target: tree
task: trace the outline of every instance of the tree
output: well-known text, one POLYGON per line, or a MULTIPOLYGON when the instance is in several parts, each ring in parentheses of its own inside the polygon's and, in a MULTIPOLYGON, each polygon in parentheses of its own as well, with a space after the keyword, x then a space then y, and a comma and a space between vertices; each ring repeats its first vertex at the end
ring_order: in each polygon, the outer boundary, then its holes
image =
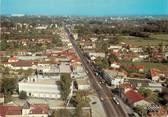
POLYGON ((0 45, 0 50, 5 51, 7 49, 8 45, 6 39, 2 39, 0 45))
POLYGON ((70 89, 71 83, 72 81, 70 77, 70 74, 61 74, 60 86, 61 90, 61 96, 63 100, 66 100, 71 90, 70 89))
POLYGON ((61 110, 54 111, 51 116, 52 117, 72 117, 70 112, 66 109, 59 109, 61 110))
POLYGON ((89 104, 89 100, 87 96, 87 92, 82 91, 78 91, 76 94, 75 99, 76 105, 76 109, 75 113, 76 117, 83 117, 84 115, 82 108, 83 107, 88 105, 89 104))
POLYGON ((145 107, 143 106, 139 106, 139 105, 135 107, 135 111, 141 115, 142 117, 146 117, 147 113, 147 111, 145 107))
POLYGON ((101 67, 101 68, 105 68, 109 67, 109 63, 107 59, 98 57, 97 59, 96 57, 95 63, 101 67))
POLYGON ((29 69, 25 71, 24 75, 26 76, 24 77, 27 77, 31 75, 32 75, 33 71, 33 69, 29 68, 29 69))
POLYGON ((139 93, 145 97, 147 97, 151 96, 152 92, 150 89, 145 88, 141 87, 138 91, 139 91, 139 93))
POLYGON ((2 92, 6 95, 12 95, 14 90, 16 89, 16 79, 12 78, 4 78, 3 77, 1 86, 2 88, 2 92))
POLYGON ((149 100, 156 103, 160 101, 161 99, 158 95, 158 93, 154 92, 152 92, 150 96, 148 98, 149 100))
POLYGON ((160 98, 159 99, 158 93, 154 92, 151 90, 150 89, 141 87, 139 90, 139 93, 143 95, 146 99, 151 101, 154 102, 159 102, 160 98))
POLYGON ((27 93, 25 91, 21 91, 19 94, 19 98, 22 99, 27 99, 27 93))

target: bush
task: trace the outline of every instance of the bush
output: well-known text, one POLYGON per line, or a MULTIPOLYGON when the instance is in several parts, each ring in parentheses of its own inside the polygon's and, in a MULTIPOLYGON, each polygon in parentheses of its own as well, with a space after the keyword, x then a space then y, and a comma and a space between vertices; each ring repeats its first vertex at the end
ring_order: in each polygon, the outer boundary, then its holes
POLYGON ((19 98, 22 99, 27 99, 27 93, 25 91, 21 91, 19 94, 19 98))

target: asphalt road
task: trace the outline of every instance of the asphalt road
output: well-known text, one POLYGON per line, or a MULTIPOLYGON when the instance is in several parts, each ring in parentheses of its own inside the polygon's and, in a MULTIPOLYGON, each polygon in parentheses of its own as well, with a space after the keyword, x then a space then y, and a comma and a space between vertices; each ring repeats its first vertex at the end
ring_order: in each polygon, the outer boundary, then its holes
POLYGON ((73 47, 79 56, 84 67, 87 71, 89 73, 87 73, 89 77, 91 84, 94 89, 102 102, 104 109, 106 113, 107 117, 128 117, 128 115, 122 110, 121 106, 117 105, 112 99, 112 92, 104 85, 99 83, 99 80, 95 75, 91 66, 89 65, 81 51, 77 46, 73 36, 71 34, 68 30, 69 29, 65 29, 71 42, 73 47))

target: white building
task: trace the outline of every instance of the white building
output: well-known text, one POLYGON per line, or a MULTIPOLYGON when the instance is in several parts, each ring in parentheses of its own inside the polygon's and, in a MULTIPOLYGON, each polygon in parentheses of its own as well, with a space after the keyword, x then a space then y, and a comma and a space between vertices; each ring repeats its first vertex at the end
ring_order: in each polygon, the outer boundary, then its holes
POLYGON ((104 75, 105 79, 110 85, 117 86, 123 83, 124 83, 124 78, 126 77, 124 73, 116 71, 117 70, 106 70, 108 69, 104 70, 104 75))
POLYGON ((40 62, 42 63, 38 63, 37 68, 37 70, 42 72, 45 73, 59 73, 57 74, 64 73, 71 73, 70 63, 68 62, 40 62))
POLYGON ((118 45, 109 45, 111 46, 107 49, 118 50, 122 49, 122 46, 118 45))
POLYGON ((90 88, 90 84, 88 79, 77 79, 79 80, 75 80, 77 81, 78 89, 79 90, 89 90, 90 88))
POLYGON ((98 57, 105 58, 105 53, 97 52, 91 52, 90 51, 89 56, 91 57, 95 56, 93 57, 98 57))
POLYGON ((39 75, 37 76, 33 76, 28 78, 28 80, 24 80, 20 82, 19 83, 19 92, 24 91, 26 92, 28 96, 32 97, 43 98, 53 98, 57 99, 61 97, 60 92, 59 80, 58 82, 56 79, 52 79, 52 78, 39 75))

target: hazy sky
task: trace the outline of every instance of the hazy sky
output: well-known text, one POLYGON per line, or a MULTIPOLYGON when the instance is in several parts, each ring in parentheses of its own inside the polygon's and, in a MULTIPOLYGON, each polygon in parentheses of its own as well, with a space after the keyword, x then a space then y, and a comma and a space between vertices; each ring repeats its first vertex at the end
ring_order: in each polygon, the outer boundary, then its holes
POLYGON ((111 16, 118 15, 116 16, 123 15, 168 15, 168 0, 1 0, 1 14, 21 14, 42 15, 70 15, 91 16, 111 16))

